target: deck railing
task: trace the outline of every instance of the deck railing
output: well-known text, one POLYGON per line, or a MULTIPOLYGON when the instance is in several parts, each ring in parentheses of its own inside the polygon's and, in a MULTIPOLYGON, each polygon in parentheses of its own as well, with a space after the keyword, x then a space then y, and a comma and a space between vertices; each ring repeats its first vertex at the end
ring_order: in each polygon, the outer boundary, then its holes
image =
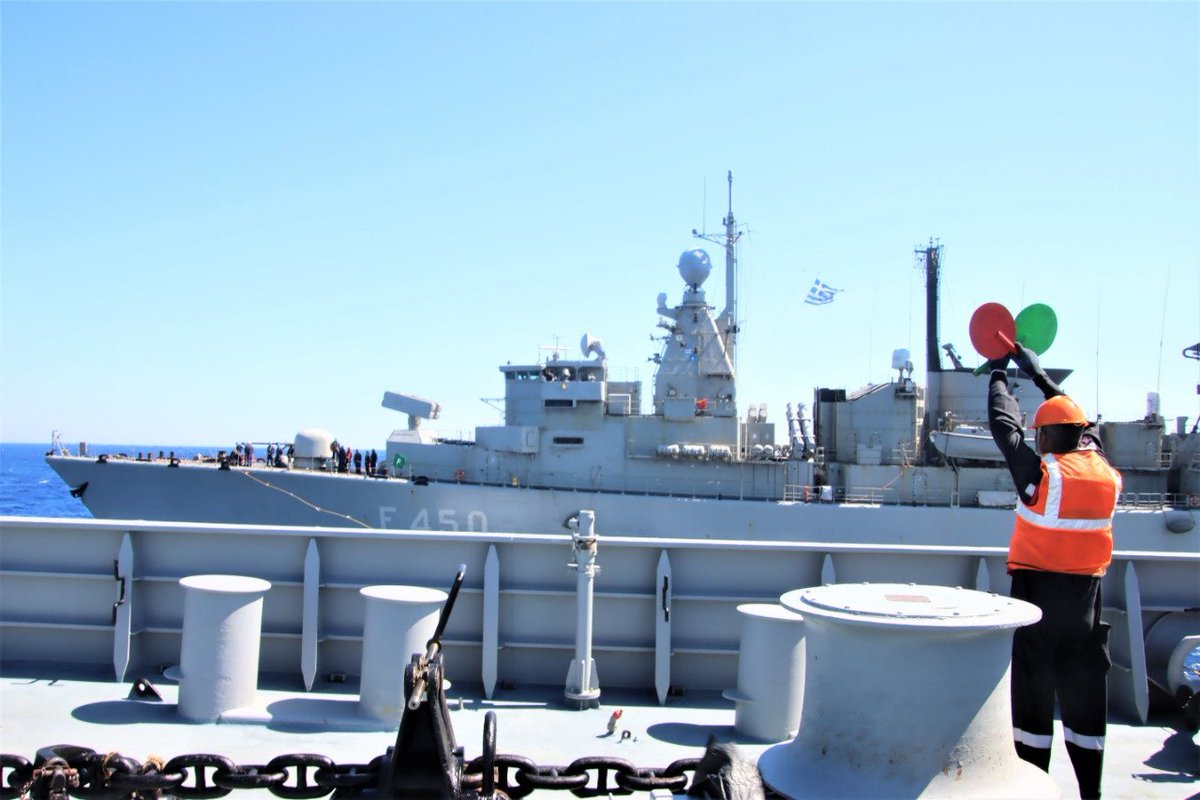
MULTIPOLYGON (((358 589, 380 583, 446 588, 459 564, 467 565, 467 578, 445 637, 451 680, 481 682, 489 695, 498 682, 560 683, 576 642, 576 575, 564 567, 572 551, 570 535, 365 530, 330 528, 0 517, 0 631, 3 661, 73 663, 116 672, 118 679, 152 674, 179 661, 184 600, 180 579, 193 574, 239 574, 270 580, 263 616, 262 671, 301 675, 310 687, 315 674, 359 673, 365 606, 358 589)), ((671 688, 723 689, 735 686, 740 624, 736 606, 749 602, 775 603, 786 590, 839 582, 919 583, 1007 593, 1006 546, 908 545, 838 541, 778 541, 608 536, 598 536, 593 647, 606 686, 657 689, 663 698, 671 688)), ((1117 683, 1144 710, 1147 663, 1139 646, 1144 616, 1200 607, 1200 554, 1183 537, 1175 550, 1116 552, 1105 582, 1106 615, 1113 621, 1117 683)))

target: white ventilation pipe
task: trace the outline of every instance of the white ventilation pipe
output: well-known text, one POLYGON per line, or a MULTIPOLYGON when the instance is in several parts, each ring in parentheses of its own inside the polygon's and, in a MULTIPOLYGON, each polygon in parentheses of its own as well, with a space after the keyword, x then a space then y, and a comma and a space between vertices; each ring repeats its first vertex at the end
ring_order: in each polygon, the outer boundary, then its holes
POLYGON ((601 693, 595 661, 592 652, 594 589, 594 580, 600 569, 596 562, 597 554, 597 536, 594 530, 595 514, 590 510, 581 510, 573 524, 575 528, 572 541, 573 559, 567 567, 577 572, 577 615, 575 653, 568 671, 564 692, 564 696, 568 705, 581 710, 596 706, 601 693))

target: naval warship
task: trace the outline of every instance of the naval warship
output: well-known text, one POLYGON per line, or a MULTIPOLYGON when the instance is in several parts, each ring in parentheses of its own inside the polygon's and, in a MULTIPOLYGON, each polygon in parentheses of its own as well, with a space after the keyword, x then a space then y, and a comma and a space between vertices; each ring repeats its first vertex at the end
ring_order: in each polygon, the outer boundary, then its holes
MULTIPOLYGON (((741 692, 741 615, 779 612, 778 600, 798 587, 895 585, 897 603, 971 587, 992 598, 1007 591, 1005 560, 1016 498, 1009 475, 986 431, 986 382, 938 340, 937 307, 941 247, 933 243, 916 251, 926 277, 926 381, 916 382, 907 352, 894 353, 895 379, 854 391, 817 387, 809 404, 789 407, 781 444, 762 407, 737 408, 737 226, 731 206, 724 220, 726 306, 719 314, 706 300, 709 256, 691 248, 678 261, 683 295, 675 306, 661 295, 656 310, 665 336, 647 409, 638 383, 610 380, 603 344, 584 335, 580 357, 504 365, 504 424, 477 428, 473 440, 447 440, 430 431, 440 406, 410 393, 387 392, 382 405, 409 417, 389 438, 377 470, 338 472, 330 431, 298 432, 285 465, 239 464, 227 456, 192 460, 51 452, 46 460, 98 520, 0 519, 0 570, 7 590, 0 612, 6 659, 88 665, 109 678, 180 662, 186 603, 178 586, 195 576, 248 575, 274 584, 263 631, 261 670, 314 690, 358 673, 367 638, 360 593, 375 584, 426 587, 447 563, 466 563, 478 580, 447 639, 456 683, 483 688, 476 709, 521 687, 551 685, 568 675, 560 694, 573 701, 598 694, 596 660, 607 687, 654 691, 668 722, 644 727, 644 743, 680 739, 681 707, 709 692, 740 687, 726 696, 739 710, 705 708, 700 732, 748 708, 793 704, 741 692)), ((1112 626, 1110 692, 1113 711, 1134 726, 1110 725, 1109 796, 1174 796, 1175 783, 1193 783, 1194 748, 1183 729, 1166 739, 1151 721, 1155 698, 1171 698, 1193 731, 1200 719, 1200 512, 1200 436, 1178 423, 1174 432, 1153 407, 1142 420, 1100 426, 1107 452, 1125 480, 1114 522, 1114 558, 1104 581, 1104 620, 1112 626), (1166 765, 1170 773, 1146 774, 1150 765, 1166 765)), ((42 739, 12 744, 22 751, 60 734, 73 717, 94 722, 87 745, 105 751, 142 747, 117 737, 148 726, 108 724, 101 711, 131 721, 128 705, 82 701, 58 714, 42 739)), ((574 722, 550 723, 541 697, 523 705, 537 710, 536 743, 566 744, 572 757, 603 743, 658 763, 678 756, 601 738, 574 722)), ((323 747, 342 716, 362 724, 341 699, 272 698, 255 720, 280 729, 296 723, 287 713, 316 714, 323 747)), ((893 708, 909 660, 873 654, 851 685, 875 708, 893 708)), ((16 676, 2 704, 12 719, 41 719, 62 703, 33 690, 60 688, 41 666, 16 676)), ((1030 378, 1010 370, 1010 384, 1027 414, 1042 400, 1030 378)), ((946 686, 978 682, 978 664, 969 662, 970 680, 957 680, 943 663, 929 673, 946 686)), ((915 736, 906 717, 871 727, 915 736)), ((562 749, 539 757, 565 760, 562 749)))
MULTIPOLYGON (((730 201, 721 236, 705 237, 725 247, 725 308, 717 313, 703 288, 712 266, 704 249, 687 249, 677 263, 683 292, 676 306, 659 294, 656 323, 665 333, 646 411, 640 382, 611 380, 602 341, 584 334, 578 359, 554 353, 536 363, 503 364, 504 424, 476 427, 473 440, 442 438, 422 423, 438 420, 440 405, 417 395, 387 391, 382 405, 407 416, 407 425, 391 433, 375 470, 339 472, 332 454, 337 439, 328 430, 306 429, 294 436, 286 462, 238 464, 226 456, 191 459, 72 454, 60 446, 46 456, 49 464, 96 518, 493 532, 559 533, 580 508, 594 509, 600 529, 607 534, 777 540, 814 539, 951 545, 962 536, 1005 545, 1017 496, 986 427, 986 376, 977 376, 938 335, 938 288, 942 247, 934 242, 915 251, 926 278, 926 382, 917 383, 907 350, 893 353, 894 379, 855 390, 816 387, 811 403, 789 404, 781 443, 763 405, 739 411, 737 396, 737 244, 742 231, 733 213, 731 176, 730 201)), ((1152 507, 1161 511, 1200 505, 1200 436, 1181 419, 1172 433, 1154 407, 1141 420, 1102 424, 1107 454, 1124 475, 1125 492, 1116 523, 1117 537, 1138 549, 1157 549, 1150 540, 1162 534, 1162 522, 1126 512, 1152 507)), ((1010 368, 1010 384, 1023 410, 1030 414, 1043 398, 1030 379, 1010 368)), ((1048 370, 1061 383, 1070 370, 1048 370)))

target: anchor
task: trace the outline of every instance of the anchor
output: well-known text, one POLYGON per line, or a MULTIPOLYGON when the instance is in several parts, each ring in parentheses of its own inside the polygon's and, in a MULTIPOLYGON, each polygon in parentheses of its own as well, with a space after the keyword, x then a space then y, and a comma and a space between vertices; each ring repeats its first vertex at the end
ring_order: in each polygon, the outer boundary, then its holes
MULTIPOLYGON (((443 684, 444 668, 442 636, 465 576, 465 564, 460 566, 439 617, 434 634, 427 644, 425 653, 413 653, 404 675, 404 693, 408 700, 402 715, 395 744, 384 756, 385 764, 379 784, 345 796, 382 800, 394 798, 419 798, 423 800, 468 800, 503 799, 507 796, 494 788, 494 770, 485 766, 479 791, 463 787, 464 749, 456 743, 443 684)), ((483 755, 486 766, 494 760, 496 749, 496 713, 489 711, 485 718, 483 737, 483 755)))

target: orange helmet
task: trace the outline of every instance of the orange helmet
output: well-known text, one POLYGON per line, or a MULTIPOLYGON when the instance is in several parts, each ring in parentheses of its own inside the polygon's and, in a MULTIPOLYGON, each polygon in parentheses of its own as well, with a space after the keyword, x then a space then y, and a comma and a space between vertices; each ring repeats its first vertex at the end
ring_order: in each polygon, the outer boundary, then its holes
POLYGON ((1086 416, 1080 407, 1066 395, 1058 395, 1047 400, 1040 405, 1036 412, 1033 427, 1036 428, 1048 425, 1074 425, 1083 426, 1088 424, 1086 416))

